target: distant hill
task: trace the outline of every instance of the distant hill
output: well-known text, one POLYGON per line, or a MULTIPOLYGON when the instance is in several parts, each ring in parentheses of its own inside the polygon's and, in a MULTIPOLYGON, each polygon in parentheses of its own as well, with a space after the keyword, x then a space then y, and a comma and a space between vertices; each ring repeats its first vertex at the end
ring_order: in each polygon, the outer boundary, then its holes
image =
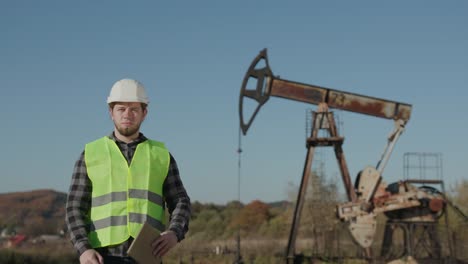
POLYGON ((8 227, 18 229, 25 233, 29 233, 33 235, 41 233, 55 233, 64 227, 65 208, 67 193, 58 192, 53 190, 32 190, 34 191, 7 193, 0 194, 0 228, 8 227))

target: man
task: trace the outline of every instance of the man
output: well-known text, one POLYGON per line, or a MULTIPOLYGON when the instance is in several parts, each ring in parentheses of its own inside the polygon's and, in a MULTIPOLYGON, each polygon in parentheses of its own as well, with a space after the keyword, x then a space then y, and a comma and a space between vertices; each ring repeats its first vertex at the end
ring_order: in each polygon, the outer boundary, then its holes
POLYGON ((75 165, 66 206, 66 222, 71 235, 71 240, 80 257, 80 264, 137 263, 125 253, 145 222, 162 232, 161 236, 151 244, 154 255, 161 257, 185 237, 188 228, 191 211, 190 200, 180 178, 176 161, 161 142, 148 139, 140 132, 140 127, 148 112, 147 106, 149 101, 144 88, 140 82, 130 79, 122 79, 114 84, 107 100, 110 116, 114 123, 114 130, 112 134, 87 144, 75 165), (165 224, 165 209, 166 205, 170 215, 167 230, 165 224))

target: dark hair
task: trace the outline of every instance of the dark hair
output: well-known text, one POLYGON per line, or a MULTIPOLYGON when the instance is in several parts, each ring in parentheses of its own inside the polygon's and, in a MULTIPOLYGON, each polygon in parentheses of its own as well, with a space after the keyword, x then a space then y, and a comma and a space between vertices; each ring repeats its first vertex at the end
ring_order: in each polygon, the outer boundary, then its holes
MULTIPOLYGON (((112 102, 108 104, 110 109, 112 109, 113 111, 114 106, 119 102, 112 102)), ((140 103, 141 105, 142 110, 145 111, 143 110, 147 109, 147 104, 143 103, 140 103)))

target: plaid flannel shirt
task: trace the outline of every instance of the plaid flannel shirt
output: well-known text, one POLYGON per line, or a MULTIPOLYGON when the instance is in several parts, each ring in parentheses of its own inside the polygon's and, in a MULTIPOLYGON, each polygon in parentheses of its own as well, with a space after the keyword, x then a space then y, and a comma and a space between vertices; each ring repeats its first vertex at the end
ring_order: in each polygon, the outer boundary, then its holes
MULTIPOLYGON (((66 221, 72 243, 79 255, 88 249, 92 248, 88 240, 89 223, 90 223, 89 215, 91 207, 92 184, 88 176, 83 151, 75 164, 67 200, 66 209, 66 221)), ((179 171, 175 160, 170 154, 170 163, 168 173, 163 186, 163 195, 170 217, 170 221, 167 229, 174 231, 179 241, 183 239, 188 229, 191 212, 191 207, 190 200, 180 178, 179 171)), ((117 139, 113 133, 108 137, 114 140, 129 164, 132 158, 138 144, 148 139, 141 133, 136 140, 128 144, 117 139)), ((117 256, 127 256, 127 251, 133 239, 131 238, 122 244, 97 249, 102 255, 117 256)))

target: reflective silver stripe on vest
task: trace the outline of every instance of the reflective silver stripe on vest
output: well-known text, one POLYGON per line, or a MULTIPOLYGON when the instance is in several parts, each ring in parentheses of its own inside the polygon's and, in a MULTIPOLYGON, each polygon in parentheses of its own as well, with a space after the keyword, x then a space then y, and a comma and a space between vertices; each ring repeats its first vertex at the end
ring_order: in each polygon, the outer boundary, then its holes
MULTIPOLYGON (((107 218, 106 218, 95 221, 90 225, 90 231, 94 231, 108 227, 113 226, 118 226, 127 225, 127 216, 112 216, 107 218)), ((142 223, 148 222, 152 226, 161 231, 165 230, 165 225, 158 220, 148 215, 133 213, 129 213, 129 222, 139 223, 144 224, 142 223)))
POLYGON ((113 202, 120 201, 124 201, 127 199, 127 195, 126 192, 114 192, 100 196, 92 198, 92 206, 95 207, 100 206, 113 202))
MULTIPOLYGON (((123 201, 127 200, 127 196, 126 192, 114 192, 107 194, 92 198, 92 206, 95 207, 104 205, 112 202, 123 201)), ((155 204, 159 205, 163 207, 163 200, 161 196, 153 192, 145 190, 133 189, 129 189, 129 197, 131 198, 146 199, 151 202, 155 204)))
POLYGON ((153 192, 146 190, 134 189, 130 189, 129 192, 129 197, 131 198, 146 199, 151 202, 160 206, 163 207, 163 200, 161 196, 153 192))
POLYGON ((152 226, 161 231, 165 230, 165 226, 163 223, 156 219, 148 215, 143 214, 131 213, 129 215, 129 221, 132 222, 139 223, 143 224, 143 223, 147 222, 152 226))
POLYGON ((105 228, 111 226, 116 226, 127 225, 127 216, 112 216, 110 217, 98 220, 95 221, 91 223, 90 227, 90 231, 95 231, 99 229, 105 228))

